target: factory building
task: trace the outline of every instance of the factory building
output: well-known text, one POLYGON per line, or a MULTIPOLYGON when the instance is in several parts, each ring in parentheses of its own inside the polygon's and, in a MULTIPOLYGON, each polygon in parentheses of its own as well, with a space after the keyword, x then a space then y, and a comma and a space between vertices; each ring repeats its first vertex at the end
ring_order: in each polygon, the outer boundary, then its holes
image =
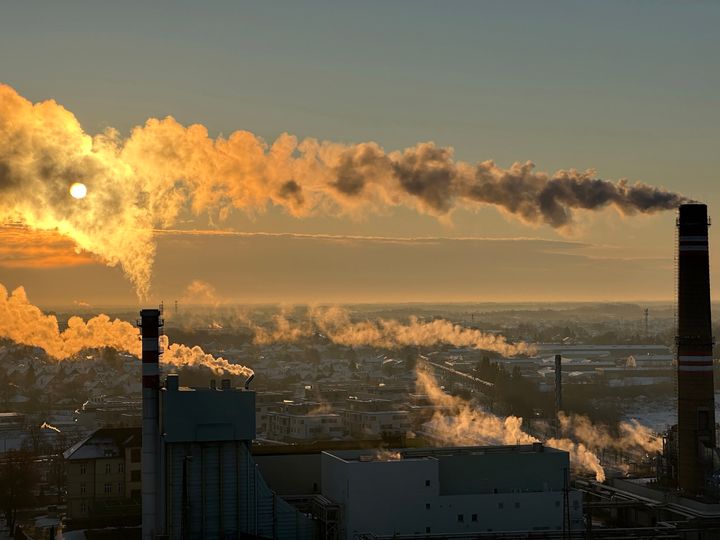
POLYGON ((267 538, 312 538, 314 534, 314 523, 272 492, 260 474, 251 455, 250 446, 255 436, 255 393, 243 388, 232 388, 226 379, 220 387, 196 388, 180 387, 178 375, 167 375, 165 388, 160 391, 163 474, 161 491, 164 511, 164 533, 170 538, 209 538, 236 537, 242 533, 267 538))
POLYGON ((581 493, 567 489, 569 455, 565 452, 538 445, 417 449, 409 449, 379 453, 366 450, 323 452, 321 458, 322 496, 339 506, 341 515, 340 538, 351 539, 370 532, 376 537, 466 535, 504 531, 560 531, 582 528, 581 493))
POLYGON ((279 497, 268 487, 258 470, 250 452, 251 443, 255 436, 255 393, 245 388, 233 388, 227 379, 219 387, 195 388, 181 387, 178 375, 167 375, 165 388, 160 387, 158 374, 160 310, 143 310, 141 327, 143 340, 143 399, 142 506, 143 538, 198 539, 252 537, 280 539, 314 539, 316 523, 279 497))

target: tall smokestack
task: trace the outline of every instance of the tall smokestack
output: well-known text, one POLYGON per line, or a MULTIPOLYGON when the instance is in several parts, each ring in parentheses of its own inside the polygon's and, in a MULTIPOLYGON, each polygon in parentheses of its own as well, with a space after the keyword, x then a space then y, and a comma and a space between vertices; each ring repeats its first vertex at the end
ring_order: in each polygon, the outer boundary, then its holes
POLYGON ((711 472, 712 460, 716 441, 715 426, 713 368, 713 339, 712 335, 709 275, 708 221, 706 204, 693 204, 680 205, 677 224, 679 229, 678 258, 678 326, 676 342, 677 349, 678 413, 678 488, 693 496, 702 490, 706 476, 711 472))
POLYGON ((561 360, 562 358, 560 354, 555 354, 555 414, 556 432, 556 436, 560 437, 560 427, 559 414, 562 410, 562 369, 561 360))
POLYGON ((159 309, 145 309, 140 312, 141 320, 139 324, 142 336, 142 460, 141 464, 142 472, 142 540, 154 539, 160 532, 159 493, 159 458, 160 454, 159 443, 159 363, 160 347, 159 338, 163 323, 160 317, 161 313, 159 309))
POLYGON ((561 411, 563 407, 562 402, 562 369, 561 360, 562 358, 560 354, 555 354, 555 398, 556 416, 561 411))

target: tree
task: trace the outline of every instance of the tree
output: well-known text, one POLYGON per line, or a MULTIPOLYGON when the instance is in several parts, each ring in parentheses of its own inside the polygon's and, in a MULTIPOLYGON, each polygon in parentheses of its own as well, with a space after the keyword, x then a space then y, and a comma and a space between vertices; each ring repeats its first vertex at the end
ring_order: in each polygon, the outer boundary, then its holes
POLYGON ((36 375, 34 367, 32 363, 30 363, 27 371, 25 377, 25 386, 28 390, 33 388, 35 384, 36 380, 36 375))
POLYGON ((34 465, 32 453, 24 451, 11 451, 6 453, 4 459, 0 465, 0 510, 3 514, 7 525, 11 532, 14 531, 18 510, 30 506, 33 502, 34 489, 38 480, 37 469, 34 465))
POLYGON ((65 460, 62 452, 67 448, 67 438, 63 432, 58 434, 53 443, 53 449, 48 476, 48 482, 56 493, 58 504, 62 503, 63 493, 66 483, 66 473, 65 460))

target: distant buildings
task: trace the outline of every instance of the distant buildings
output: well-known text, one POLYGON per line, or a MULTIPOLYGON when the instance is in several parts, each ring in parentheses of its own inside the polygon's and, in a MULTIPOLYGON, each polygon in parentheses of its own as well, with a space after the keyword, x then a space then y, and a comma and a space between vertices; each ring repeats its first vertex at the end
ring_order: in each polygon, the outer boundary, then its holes
MULTIPOLYGON (((284 411, 268 413, 267 437, 273 440, 293 442, 298 441, 330 440, 343 438, 345 434, 342 417, 338 413, 326 412, 306 412, 298 410, 292 410, 292 407, 285 407, 284 411)), ((294 409, 301 408, 295 405, 294 409)))

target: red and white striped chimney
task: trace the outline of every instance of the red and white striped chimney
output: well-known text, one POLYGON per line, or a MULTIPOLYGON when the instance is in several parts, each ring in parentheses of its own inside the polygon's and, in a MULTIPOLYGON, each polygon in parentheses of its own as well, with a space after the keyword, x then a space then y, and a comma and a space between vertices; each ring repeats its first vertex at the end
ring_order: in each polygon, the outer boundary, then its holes
POLYGON ((140 312, 141 319, 138 324, 141 330, 142 340, 142 460, 142 540, 154 539, 161 531, 159 505, 159 475, 160 451, 159 428, 159 366, 160 346, 159 339, 163 323, 161 319, 161 312, 157 309, 145 309, 140 312))
POLYGON ((709 277, 708 221, 706 204, 693 204, 680 205, 677 224, 679 229, 678 256, 678 323, 676 343, 677 347, 678 431, 678 487, 691 496, 700 493, 703 489, 706 477, 712 472, 712 456, 716 442, 713 372, 713 342, 711 322, 710 286, 709 277))

